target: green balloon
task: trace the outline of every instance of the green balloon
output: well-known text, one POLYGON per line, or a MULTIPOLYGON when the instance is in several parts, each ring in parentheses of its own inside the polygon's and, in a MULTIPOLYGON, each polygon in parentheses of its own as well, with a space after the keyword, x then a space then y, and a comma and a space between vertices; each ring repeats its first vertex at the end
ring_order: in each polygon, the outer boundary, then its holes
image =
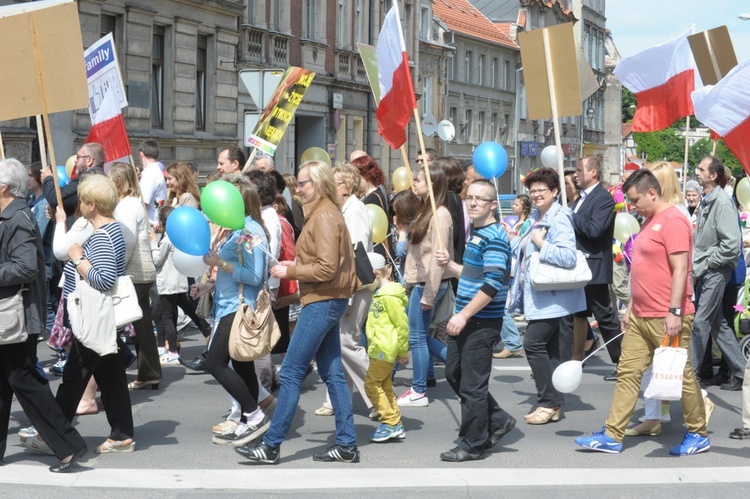
POLYGON ((203 190, 201 194, 201 206, 204 213, 211 221, 219 226, 236 230, 244 228, 245 222, 245 209, 243 197, 237 188, 227 181, 220 180, 209 183, 203 190))

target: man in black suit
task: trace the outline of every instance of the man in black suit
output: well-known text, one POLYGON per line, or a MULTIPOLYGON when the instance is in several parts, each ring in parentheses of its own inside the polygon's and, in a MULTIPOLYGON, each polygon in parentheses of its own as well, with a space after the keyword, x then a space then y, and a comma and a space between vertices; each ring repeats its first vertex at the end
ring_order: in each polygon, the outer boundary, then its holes
MULTIPOLYGON (((612 245, 615 215, 613 197, 600 183, 601 166, 597 158, 587 157, 580 160, 575 175, 577 185, 581 187, 580 196, 571 207, 574 213, 573 222, 578 249, 585 255, 592 273, 592 279, 585 288, 587 310, 575 314, 572 324, 572 337, 571 358, 578 360, 583 359, 587 328, 587 317, 593 315, 598 322, 600 331, 604 340, 608 341, 621 333, 620 321, 616 312, 611 303, 608 286, 612 283, 613 268, 612 245)), ((617 339, 607 346, 613 364, 619 363, 621 339, 617 339)), ((569 339, 571 320, 566 320, 561 325, 569 339)), ((605 380, 616 380, 616 370, 612 374, 605 376, 605 380)))

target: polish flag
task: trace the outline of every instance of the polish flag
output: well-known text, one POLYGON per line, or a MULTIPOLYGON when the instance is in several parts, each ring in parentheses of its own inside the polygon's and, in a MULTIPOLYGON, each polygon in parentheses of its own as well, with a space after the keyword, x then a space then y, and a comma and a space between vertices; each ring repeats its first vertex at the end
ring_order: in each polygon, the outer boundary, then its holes
POLYGON ((706 86, 692 93, 692 98, 695 108, 695 117, 722 137, 726 145, 738 159, 750 176, 750 60, 736 67, 714 86, 706 86))
POLYGON ((654 46, 621 61, 613 72, 624 86, 634 93, 637 99, 637 106, 633 121, 632 132, 645 132, 662 130, 673 124, 676 120, 693 114, 693 104, 690 96, 695 87, 695 62, 687 37, 695 32, 692 26, 689 31, 674 39, 660 45, 654 46))
POLYGON ((101 144, 105 152, 105 162, 113 161, 130 156, 131 150, 123 117, 113 91, 107 91, 104 96, 100 107, 95 114, 93 119, 92 127, 86 139, 86 142, 96 142, 101 144))
POLYGON ((380 88, 380 101, 376 114, 378 124, 379 133, 392 149, 399 149, 406 141, 405 129, 414 114, 416 104, 410 71, 397 4, 395 0, 392 7, 384 18, 377 43, 378 76, 380 88))

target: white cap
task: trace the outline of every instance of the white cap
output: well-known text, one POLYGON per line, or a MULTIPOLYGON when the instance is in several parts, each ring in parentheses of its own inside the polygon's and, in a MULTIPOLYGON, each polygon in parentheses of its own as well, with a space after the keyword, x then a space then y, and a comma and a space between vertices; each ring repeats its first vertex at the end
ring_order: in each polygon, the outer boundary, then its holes
POLYGON ((368 252, 367 255, 373 270, 377 270, 385 268, 386 264, 385 258, 381 255, 377 253, 372 252, 368 252))

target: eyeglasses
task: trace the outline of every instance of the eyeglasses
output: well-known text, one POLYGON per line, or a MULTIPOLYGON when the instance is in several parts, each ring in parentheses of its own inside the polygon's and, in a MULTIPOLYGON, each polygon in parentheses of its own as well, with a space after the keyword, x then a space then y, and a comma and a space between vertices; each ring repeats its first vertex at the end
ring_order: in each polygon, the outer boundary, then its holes
POLYGON ((466 196, 466 202, 469 203, 469 202, 484 203, 493 201, 493 199, 491 198, 487 198, 476 196, 466 196))
POLYGON ((312 182, 312 179, 307 179, 309 180, 302 180, 298 181, 298 188, 304 188, 304 186, 308 183, 312 182))
POLYGON ((533 190, 529 191, 529 195, 532 196, 534 196, 541 195, 550 190, 551 189, 541 189, 533 190))
POLYGON ((76 160, 79 160, 83 158, 89 158, 92 156, 88 155, 76 155, 76 160))
POLYGON ((416 162, 419 163, 423 163, 424 161, 424 159, 417 159, 416 162))

